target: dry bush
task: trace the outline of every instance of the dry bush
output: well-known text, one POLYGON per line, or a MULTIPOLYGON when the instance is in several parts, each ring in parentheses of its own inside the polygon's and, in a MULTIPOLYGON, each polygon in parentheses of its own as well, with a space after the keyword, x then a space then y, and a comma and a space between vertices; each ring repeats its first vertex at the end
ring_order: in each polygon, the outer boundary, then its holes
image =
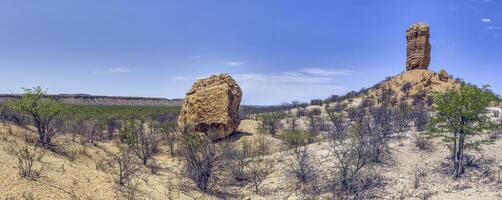
POLYGON ((160 132, 161 130, 163 136, 162 140, 165 141, 169 149, 170 155, 173 156, 175 155, 175 147, 177 140, 179 133, 178 135, 177 128, 177 122, 174 120, 167 120, 169 121, 162 122, 160 125, 160 132))
POLYGON ((219 170, 220 164, 220 156, 215 145, 211 143, 208 139, 202 136, 195 133, 183 133, 182 136, 181 146, 180 152, 181 156, 184 161, 183 169, 185 176, 192 180, 201 191, 208 192, 210 189, 210 185, 218 180, 215 174, 219 170))
POLYGON ((34 167, 37 162, 40 162, 45 154, 45 150, 44 152, 43 149, 40 149, 36 146, 31 146, 27 144, 19 144, 19 146, 16 151, 15 154, 17 157, 17 168, 19 169, 19 173, 21 177, 26 178, 31 180, 35 180, 40 177, 43 168, 41 165, 39 169, 35 169, 34 167))
POLYGON ((262 190, 262 184, 267 177, 273 172, 274 164, 275 166, 275 161, 270 159, 266 159, 262 156, 258 155, 252 157, 252 160, 249 166, 249 177, 250 183, 255 193, 259 194, 262 190))
POLYGON ((381 138, 382 136, 381 132, 373 132, 367 119, 362 119, 362 121, 353 124, 349 130, 348 138, 344 140, 330 140, 329 155, 325 157, 326 162, 332 164, 333 168, 327 170, 327 177, 330 184, 328 188, 333 198, 344 198, 350 195, 363 195, 363 191, 376 185, 380 184, 381 180, 380 175, 374 171, 373 164, 380 161, 383 152, 385 152, 386 140, 381 138))
POLYGON ((432 140, 420 133, 416 133, 412 135, 412 140, 414 145, 421 150, 430 150, 432 147, 432 140))
POLYGON ((325 131, 327 128, 326 123, 323 117, 322 118, 322 113, 321 109, 317 108, 316 108, 309 111, 307 113, 307 124, 308 130, 312 133, 318 133, 321 131, 325 131))
POLYGON ((320 163, 318 163, 314 156, 309 149, 304 146, 293 149, 293 159, 288 164, 286 169, 286 173, 287 177, 291 178, 291 182, 294 186, 294 189, 299 195, 302 199, 315 199, 320 193, 319 181, 320 171, 318 167, 320 163))
POLYGON ((418 106, 414 108, 413 115, 413 119, 416 130, 420 132, 425 130, 426 128, 426 126, 429 120, 429 117, 427 109, 423 106, 418 106))
POLYGON ((291 111, 288 111, 287 114, 286 123, 288 131, 289 130, 296 130, 298 128, 299 124, 298 124, 296 115, 291 111))
POLYGON ((251 152, 252 148, 250 143, 245 139, 244 139, 239 147, 231 145, 230 143, 223 144, 221 152, 222 152, 222 158, 224 159, 227 169, 230 173, 233 179, 239 182, 242 182, 248 180, 248 176, 245 171, 248 167, 250 161, 249 157, 251 156, 251 152))
POLYGON ((394 110, 394 111, 392 115, 394 117, 395 127, 399 137, 401 137, 404 132, 408 130, 410 122, 411 122, 412 118, 412 110, 410 106, 405 102, 403 101, 404 102, 400 102, 398 108, 394 110))
POLYGON ((306 146, 308 144, 312 143, 314 138, 309 132, 301 130, 297 130, 293 131, 289 131, 282 135, 285 142, 291 150, 292 155, 292 159, 287 164, 286 171, 286 175, 291 179, 294 186, 295 191, 298 191, 299 196, 303 199, 309 199, 314 198, 319 195, 319 168, 318 170, 319 163, 315 160, 314 156, 306 146))
POLYGON ((124 186, 129 185, 134 178, 138 177, 140 170, 140 166, 137 161, 137 160, 134 156, 129 149, 121 148, 119 152, 109 155, 108 156, 105 162, 106 163, 108 172, 114 175, 116 181, 119 185, 124 186))
POLYGON ((332 139, 342 139, 345 137, 344 135, 346 127, 346 124, 343 117, 343 109, 342 107, 337 105, 334 109, 327 109, 328 118, 331 123, 331 127, 328 130, 328 136, 332 139))
POLYGON ((248 166, 248 176, 249 184, 258 195, 262 190, 262 183, 274 170, 275 161, 271 159, 266 159, 265 156, 269 154, 269 149, 270 143, 262 136, 256 140, 252 146, 256 148, 251 149, 251 154, 249 159, 250 159, 248 166))
POLYGON ((95 145, 95 142, 98 141, 102 140, 103 136, 103 131, 104 127, 101 121, 100 121, 96 119, 91 119, 93 120, 87 120, 82 124, 84 129, 83 132, 86 143, 87 142, 95 145))

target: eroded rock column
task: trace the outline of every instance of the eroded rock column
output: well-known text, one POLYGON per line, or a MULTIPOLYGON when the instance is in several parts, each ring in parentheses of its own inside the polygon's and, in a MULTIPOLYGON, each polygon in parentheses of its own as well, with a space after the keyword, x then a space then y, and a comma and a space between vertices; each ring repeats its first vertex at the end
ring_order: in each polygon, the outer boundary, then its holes
POLYGON ((409 27, 406 32, 407 46, 407 54, 406 69, 407 71, 417 69, 428 69, 430 62, 431 56, 430 58, 431 45, 429 41, 430 34, 429 31, 429 25, 424 23, 417 23, 409 27))

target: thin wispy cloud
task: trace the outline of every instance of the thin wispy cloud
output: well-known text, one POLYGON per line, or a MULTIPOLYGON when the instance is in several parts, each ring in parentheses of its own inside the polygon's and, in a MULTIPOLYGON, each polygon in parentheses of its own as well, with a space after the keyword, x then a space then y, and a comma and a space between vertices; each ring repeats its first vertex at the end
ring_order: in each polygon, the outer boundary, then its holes
POLYGON ((237 80, 244 81, 264 82, 273 83, 315 83, 317 84, 328 83, 334 79, 332 77, 328 77, 310 76, 304 74, 298 73, 292 73, 285 72, 281 73, 265 74, 254 73, 240 74, 236 74, 235 77, 237 80))
POLYGON ((289 72, 285 72, 265 74, 258 73, 236 74, 236 79, 247 81, 255 81, 275 83, 281 82, 294 83, 307 83, 324 84, 329 83, 334 80, 338 76, 345 76, 353 74, 353 70, 345 70, 347 69, 338 70, 318 68, 305 68, 298 71, 289 72))
POLYGON ((118 67, 116 68, 112 68, 108 70, 109 72, 116 73, 129 73, 133 71, 131 70, 130 69, 125 67, 126 68, 122 67, 118 67))
POLYGON ((303 72, 307 74, 319 76, 341 76, 350 75, 354 72, 352 70, 342 69, 338 70, 330 69, 317 68, 314 67, 310 68, 305 68, 300 71, 303 72))
POLYGON ((241 62, 232 61, 228 61, 224 63, 226 64, 224 65, 236 67, 245 65, 245 63, 241 62))
POLYGON ((481 21, 485 23, 490 23, 491 21, 491 19, 489 18, 482 18, 481 21))
POLYGON ((502 28, 498 26, 488 26, 487 29, 492 30, 499 30, 502 28))

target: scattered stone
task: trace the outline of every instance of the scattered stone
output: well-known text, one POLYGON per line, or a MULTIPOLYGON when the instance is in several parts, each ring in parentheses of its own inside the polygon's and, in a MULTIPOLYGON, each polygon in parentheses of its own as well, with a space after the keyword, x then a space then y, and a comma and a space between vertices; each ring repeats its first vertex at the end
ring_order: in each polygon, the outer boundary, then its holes
POLYGON ((230 135, 236 130, 240 123, 238 112, 242 96, 242 92, 236 81, 227 74, 220 74, 218 75, 214 75, 208 78, 198 80, 193 84, 191 89, 187 92, 187 96, 184 100, 182 109, 178 121, 179 126, 182 130, 189 131, 195 131, 205 133, 210 139, 215 140, 221 139, 230 135))
POLYGON ((430 34, 429 31, 429 25, 422 23, 417 23, 409 27, 406 32, 407 46, 407 54, 406 69, 407 71, 417 69, 428 69, 430 62, 431 56, 430 58, 431 45, 429 41, 430 34))
POLYGON ((439 80, 444 81, 442 82, 447 82, 449 79, 449 74, 444 70, 440 70, 439 75, 439 80))

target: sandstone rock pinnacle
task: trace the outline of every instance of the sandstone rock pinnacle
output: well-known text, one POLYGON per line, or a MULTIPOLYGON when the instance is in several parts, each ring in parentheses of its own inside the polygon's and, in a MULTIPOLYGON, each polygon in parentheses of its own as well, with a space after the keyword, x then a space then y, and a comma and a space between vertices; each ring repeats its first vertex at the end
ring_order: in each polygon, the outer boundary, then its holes
POLYGON ((230 135, 236 130, 240 123, 238 112, 242 95, 241 89, 233 79, 228 74, 220 74, 218 75, 214 75, 208 78, 198 80, 193 84, 191 89, 187 92, 187 96, 184 100, 182 109, 178 121, 178 125, 182 130, 202 132, 212 140, 216 140, 224 138, 230 135))
POLYGON ((430 62, 431 56, 430 58, 431 45, 429 41, 430 34, 429 31, 429 25, 424 23, 416 23, 411 26, 406 30, 407 48, 407 54, 406 69, 407 71, 417 69, 428 69, 430 62))

